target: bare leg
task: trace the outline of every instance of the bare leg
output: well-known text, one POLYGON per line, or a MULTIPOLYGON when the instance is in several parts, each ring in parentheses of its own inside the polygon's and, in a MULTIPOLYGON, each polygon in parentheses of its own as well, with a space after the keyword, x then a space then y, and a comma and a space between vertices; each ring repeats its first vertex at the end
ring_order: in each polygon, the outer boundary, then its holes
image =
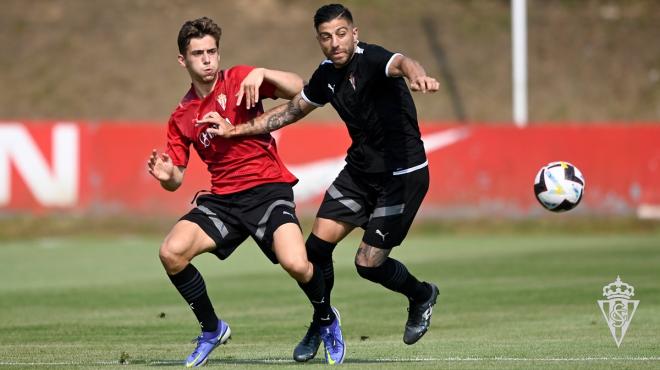
POLYGON ((348 235, 355 227, 355 226, 339 221, 322 218, 316 218, 313 227, 313 234, 324 241, 336 244, 348 235))
POLYGON ((162 244, 159 253, 160 259, 170 279, 181 295, 191 308, 197 319, 203 331, 210 332, 217 330, 218 320, 207 293, 205 283, 200 273, 190 262, 197 255, 215 249, 215 243, 198 225, 190 221, 182 220, 174 226, 162 244))
POLYGON ((292 278, 301 283, 308 283, 312 277, 313 271, 313 265, 308 261, 302 234, 298 225, 291 223, 281 225, 274 233, 273 238, 273 250, 281 266, 292 278))
POLYGON ((202 253, 210 251, 215 248, 215 243, 197 224, 184 220, 177 222, 166 237, 160 248, 159 255, 161 261, 167 273, 171 275, 176 274, 184 269, 194 257, 202 253))

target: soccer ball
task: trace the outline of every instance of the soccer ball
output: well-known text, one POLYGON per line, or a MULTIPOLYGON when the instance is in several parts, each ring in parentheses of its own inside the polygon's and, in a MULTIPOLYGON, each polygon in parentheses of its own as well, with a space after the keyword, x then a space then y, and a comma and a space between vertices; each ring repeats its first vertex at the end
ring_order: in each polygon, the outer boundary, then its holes
POLYGON ((580 202, 584 192, 585 180, 580 170, 573 165, 567 162, 560 161, 550 163, 542 167, 536 175, 534 183, 534 191, 536 198, 542 206, 548 210, 555 212, 562 212, 570 210, 576 207, 580 202))

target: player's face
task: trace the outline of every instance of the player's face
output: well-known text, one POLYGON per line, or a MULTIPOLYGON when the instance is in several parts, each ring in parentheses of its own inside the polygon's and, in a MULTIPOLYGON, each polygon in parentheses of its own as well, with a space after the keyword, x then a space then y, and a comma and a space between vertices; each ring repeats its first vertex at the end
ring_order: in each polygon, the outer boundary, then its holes
POLYGON ((219 67, 219 54, 215 39, 209 35, 205 35, 204 37, 191 39, 185 55, 179 55, 179 63, 187 69, 192 79, 204 83, 210 83, 214 81, 219 67))
POLYGON ((324 55, 331 61, 335 67, 340 68, 346 65, 352 58, 358 39, 358 29, 345 19, 339 17, 328 22, 322 23, 318 26, 317 33, 317 39, 324 55))

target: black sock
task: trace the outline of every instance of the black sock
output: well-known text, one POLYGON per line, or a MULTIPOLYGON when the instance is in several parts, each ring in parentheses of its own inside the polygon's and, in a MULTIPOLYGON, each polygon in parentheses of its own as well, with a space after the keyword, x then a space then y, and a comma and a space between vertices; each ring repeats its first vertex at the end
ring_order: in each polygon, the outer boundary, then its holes
POLYGON ((332 257, 332 253, 337 244, 324 241, 312 233, 311 232, 306 242, 306 248, 309 260, 319 268, 323 275, 325 286, 325 300, 329 306, 331 303, 331 294, 334 284, 334 271, 332 257))
POLYGON ((218 320, 213 307, 208 296, 203 278, 197 269, 192 264, 188 264, 183 270, 176 274, 168 276, 181 295, 190 306, 198 321, 203 331, 211 332, 217 330, 218 320))
POLYGON ((427 284, 418 281, 413 275, 409 273, 406 267, 400 262, 394 259, 388 257, 384 263, 376 267, 367 267, 356 265, 357 270, 360 276, 373 282, 378 283, 391 290, 402 294, 414 301, 427 299, 430 291, 427 284))
POLYGON ((301 288, 305 293, 314 308, 313 322, 319 323, 321 325, 328 325, 333 321, 335 317, 328 302, 324 297, 325 287, 323 275, 317 266, 313 264, 313 275, 309 282, 305 283, 298 283, 301 288))

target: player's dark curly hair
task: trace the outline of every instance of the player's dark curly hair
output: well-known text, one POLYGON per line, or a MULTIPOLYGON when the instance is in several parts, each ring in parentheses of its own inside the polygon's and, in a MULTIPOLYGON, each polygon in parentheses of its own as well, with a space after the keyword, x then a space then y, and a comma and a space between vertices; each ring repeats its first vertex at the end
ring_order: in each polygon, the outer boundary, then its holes
POLYGON ((201 38, 207 35, 211 36, 215 39, 216 47, 219 47, 219 41, 222 33, 221 29, 214 21, 207 17, 202 17, 194 20, 185 22, 179 32, 177 41, 180 54, 184 55, 189 44, 192 38, 201 38))
POLYGON ((350 10, 341 4, 329 4, 321 7, 317 10, 314 16, 314 27, 318 32, 318 26, 323 23, 328 22, 335 19, 340 18, 346 19, 349 23, 353 24, 353 19, 350 10))

